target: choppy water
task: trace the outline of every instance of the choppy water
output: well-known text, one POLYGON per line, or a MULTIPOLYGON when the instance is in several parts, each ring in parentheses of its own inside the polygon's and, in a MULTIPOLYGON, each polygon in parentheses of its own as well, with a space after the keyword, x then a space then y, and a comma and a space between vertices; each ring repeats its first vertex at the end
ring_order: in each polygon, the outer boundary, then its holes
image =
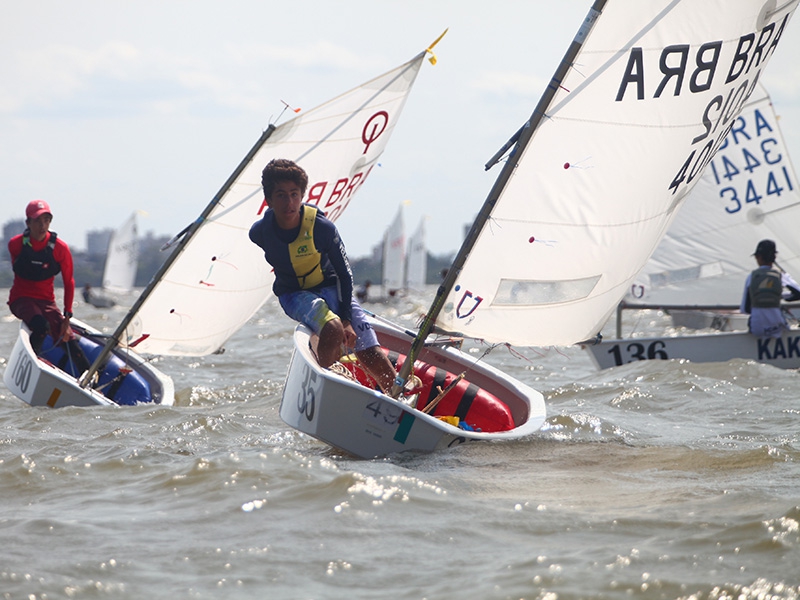
MULTIPOLYGON (((727 364, 641 363, 599 373, 578 348, 545 352, 523 349, 524 360, 500 349, 487 359, 546 394, 549 416, 544 430, 520 442, 468 445, 433 455, 406 455, 371 461, 351 460, 285 426, 277 415, 293 325, 272 301, 229 344, 225 354, 199 359, 165 359, 158 364, 176 381, 177 406, 79 409, 32 409, 0 386, 0 598, 227 598, 568 599, 579 598, 784 599, 800 597, 800 384, 798 374, 736 360, 727 364)), ((101 311, 82 305, 76 316, 96 326, 113 329, 122 310, 101 311)), ((2 304, 0 356, 8 357, 19 324, 2 304)), ((374 309, 409 325, 427 301, 374 309)), ((638 324, 656 332, 667 325, 658 315, 638 324)))

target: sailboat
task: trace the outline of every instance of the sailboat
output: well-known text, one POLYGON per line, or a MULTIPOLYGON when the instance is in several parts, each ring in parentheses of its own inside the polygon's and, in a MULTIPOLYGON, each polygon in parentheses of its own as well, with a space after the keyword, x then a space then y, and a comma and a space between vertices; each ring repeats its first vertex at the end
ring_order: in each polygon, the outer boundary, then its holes
POLYGON ((601 369, 650 358, 686 358, 700 362, 718 362, 738 358, 754 360, 785 368, 800 368, 800 354, 796 350, 796 334, 789 332, 780 340, 760 340, 747 332, 747 314, 738 312, 746 276, 757 266, 752 254, 761 239, 771 239, 777 242, 779 266, 794 276, 800 275, 800 240, 795 236, 800 226, 800 189, 773 105, 766 90, 759 85, 745 105, 733 128, 650 260, 634 283, 617 316, 617 338, 588 347, 595 362, 601 369), (713 334, 700 335, 690 331, 666 337, 640 337, 623 340, 621 327, 623 310, 668 309, 674 325, 695 329, 715 329, 736 334, 717 337, 713 334))
POLYGON ((28 330, 23 324, 4 375, 5 383, 14 394, 31 405, 56 406, 116 403, 102 394, 110 389, 99 384, 109 377, 108 366, 118 360, 119 368, 148 378, 150 397, 136 397, 136 402, 173 403, 173 382, 140 357, 147 355, 176 356, 202 356, 222 350, 226 340, 243 326, 271 295, 272 275, 257 247, 248 240, 248 229, 266 207, 261 186, 261 170, 274 157, 292 158, 310 174, 308 199, 335 220, 344 213, 377 164, 391 136, 426 55, 435 65, 434 44, 403 64, 319 106, 278 125, 270 124, 197 219, 165 245, 174 249, 111 335, 104 337, 84 324, 76 323, 93 363, 84 373, 66 372, 50 361, 40 360, 31 350, 28 330))
POLYGON ((765 88, 759 85, 743 108, 733 128, 650 260, 637 278, 625 300, 628 308, 636 308, 638 304, 674 306, 670 313, 676 326, 687 326, 698 329, 711 326, 747 329, 746 315, 739 315, 744 326, 731 324, 734 315, 726 310, 737 310, 745 277, 756 266, 752 254, 758 242, 767 238, 776 241, 780 252, 780 265, 791 274, 800 276, 800 241, 796 234, 800 226, 800 190, 774 107, 765 88), (691 310, 696 305, 705 306, 700 310, 691 310))
POLYGON ((427 278, 427 250, 425 230, 425 217, 422 217, 417 228, 411 236, 408 243, 405 276, 405 288, 409 290, 422 291, 425 286, 427 278))
POLYGON ((364 285, 360 292, 359 300, 371 302, 388 302, 412 290, 422 291, 424 287, 427 271, 427 253, 425 239, 424 221, 421 221, 411 238, 407 240, 405 232, 404 209, 405 202, 400 205, 392 221, 384 233, 381 248, 381 289, 379 293, 370 293, 371 286, 364 285))
POLYGON ((103 281, 103 289, 111 293, 124 294, 133 291, 138 265, 139 252, 138 237, 137 212, 133 212, 126 220, 112 235, 109 241, 108 252, 104 268, 103 281))
POLYGON ((90 289, 87 285, 84 289, 84 301, 98 308, 104 308, 116 305, 113 295, 129 294, 133 289, 138 266, 139 249, 138 244, 138 232, 136 212, 133 212, 118 229, 113 232, 109 240, 102 282, 102 290, 98 292, 90 289))
POLYGON ((394 296, 405 288, 406 241, 403 214, 403 205, 401 204, 394 218, 384 234, 382 249, 382 279, 381 283, 385 301, 394 296))
POLYGON ((286 423, 330 445, 365 459, 405 451, 431 452, 468 441, 521 439, 540 429, 546 417, 542 394, 499 372, 483 370, 480 362, 437 339, 434 332, 444 331, 497 344, 528 346, 572 345, 596 336, 668 229, 672 219, 725 138, 783 34, 797 0, 777 6, 753 0, 724 5, 704 0, 596 0, 527 123, 488 161, 487 168, 503 160, 500 172, 413 340, 403 329, 374 322, 380 342, 403 363, 391 393, 384 394, 331 370, 321 369, 308 350, 310 330, 299 326, 279 413, 286 423), (466 391, 431 383, 431 370, 446 382, 452 375, 475 386, 473 403, 465 402, 466 391), (472 423, 489 421, 488 415, 505 415, 509 420, 482 426, 472 423), (422 396, 426 388, 441 389, 433 398, 422 396), (418 389, 412 374, 422 381, 422 393, 418 389))

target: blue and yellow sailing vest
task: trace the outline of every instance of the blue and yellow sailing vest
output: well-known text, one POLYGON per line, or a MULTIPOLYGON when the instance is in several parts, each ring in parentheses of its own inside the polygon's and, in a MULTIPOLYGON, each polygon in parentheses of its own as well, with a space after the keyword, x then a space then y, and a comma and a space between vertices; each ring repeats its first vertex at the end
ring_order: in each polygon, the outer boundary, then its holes
POLYGON ((321 266, 321 254, 315 247, 313 234, 315 221, 317 213, 317 208, 309 205, 303 205, 303 215, 298 236, 288 246, 289 255, 293 269, 297 277, 298 284, 301 289, 311 289, 323 283, 324 277, 321 266))

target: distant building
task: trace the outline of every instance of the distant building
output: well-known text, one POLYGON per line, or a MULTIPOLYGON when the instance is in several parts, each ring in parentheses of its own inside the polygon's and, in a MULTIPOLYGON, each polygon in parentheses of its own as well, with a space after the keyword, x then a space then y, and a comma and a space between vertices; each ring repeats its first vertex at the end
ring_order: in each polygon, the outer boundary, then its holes
POLYGON ((87 253, 90 255, 103 255, 107 254, 109 242, 114 230, 112 229, 107 229, 103 230, 96 230, 87 232, 86 236, 87 246, 87 253))
POLYGON ((21 219, 16 220, 11 220, 6 222, 3 226, 3 235, 2 246, 4 250, 7 247, 8 241, 13 237, 24 232, 25 228, 25 221, 21 219))

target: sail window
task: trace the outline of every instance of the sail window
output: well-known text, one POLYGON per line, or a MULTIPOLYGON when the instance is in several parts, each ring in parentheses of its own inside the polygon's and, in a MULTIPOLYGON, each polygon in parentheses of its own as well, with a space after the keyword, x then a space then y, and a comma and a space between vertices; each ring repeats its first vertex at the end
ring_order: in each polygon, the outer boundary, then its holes
POLYGON ((541 305, 561 303, 579 300, 588 296, 592 291, 600 279, 600 275, 580 279, 553 281, 545 281, 501 279, 492 305, 511 305, 520 306, 541 305))

